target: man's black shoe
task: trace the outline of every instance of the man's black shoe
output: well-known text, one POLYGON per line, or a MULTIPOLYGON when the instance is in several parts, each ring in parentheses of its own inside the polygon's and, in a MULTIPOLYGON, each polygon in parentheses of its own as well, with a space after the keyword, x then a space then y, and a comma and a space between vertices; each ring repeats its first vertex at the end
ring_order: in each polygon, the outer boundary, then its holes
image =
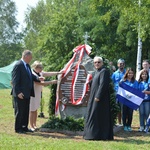
POLYGON ((14 132, 17 132, 15 133, 21 134, 25 134, 26 132, 22 130, 18 130, 14 132))

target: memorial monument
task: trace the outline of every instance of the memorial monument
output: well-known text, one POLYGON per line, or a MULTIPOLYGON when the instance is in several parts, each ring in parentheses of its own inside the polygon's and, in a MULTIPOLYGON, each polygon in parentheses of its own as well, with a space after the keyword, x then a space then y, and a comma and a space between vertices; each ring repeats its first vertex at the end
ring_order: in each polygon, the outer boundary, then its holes
POLYGON ((73 56, 65 66, 64 69, 63 67, 64 72, 63 74, 58 76, 57 90, 56 95, 56 103, 55 112, 56 116, 60 115, 62 119, 68 116, 72 116, 76 118, 80 118, 85 116, 87 104, 88 102, 90 90, 89 83, 92 78, 92 73, 94 72, 93 61, 89 56, 90 52, 91 52, 91 48, 90 46, 86 44, 89 36, 87 34, 84 36, 85 40, 85 44, 84 45, 80 45, 73 49, 74 54, 73 56))

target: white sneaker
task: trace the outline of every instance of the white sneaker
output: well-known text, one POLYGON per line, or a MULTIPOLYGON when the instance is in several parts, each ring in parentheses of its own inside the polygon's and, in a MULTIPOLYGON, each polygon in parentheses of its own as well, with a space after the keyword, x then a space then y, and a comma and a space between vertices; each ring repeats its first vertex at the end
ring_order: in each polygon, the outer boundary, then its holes
POLYGON ((142 126, 141 125, 138 131, 141 132, 145 131, 144 130, 144 127, 142 126))
POLYGON ((146 134, 149 130, 149 127, 146 126, 144 130, 145 133, 146 131, 146 134))

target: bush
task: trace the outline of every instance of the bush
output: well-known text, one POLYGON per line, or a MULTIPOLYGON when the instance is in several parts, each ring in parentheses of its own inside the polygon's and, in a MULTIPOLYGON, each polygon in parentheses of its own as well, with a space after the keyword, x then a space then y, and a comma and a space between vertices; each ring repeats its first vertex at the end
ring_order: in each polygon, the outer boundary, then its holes
POLYGON ((117 104, 116 103, 116 99, 115 92, 113 87, 113 83, 112 80, 109 86, 111 87, 109 87, 110 91, 110 104, 112 117, 113 121, 113 125, 117 124, 116 123, 116 120, 118 112, 119 112, 119 108, 117 104))
POLYGON ((57 85, 56 84, 52 84, 51 86, 50 84, 50 89, 51 93, 50 91, 51 95, 50 93, 49 106, 49 116, 51 116, 55 114, 55 109, 56 97, 56 93, 57 85))
POLYGON ((77 131, 83 131, 84 127, 84 120, 83 118, 77 119, 72 118, 74 117, 66 117, 65 119, 61 119, 57 117, 53 116, 51 116, 49 120, 45 124, 40 127, 44 128, 48 128, 58 130, 62 130, 77 131))

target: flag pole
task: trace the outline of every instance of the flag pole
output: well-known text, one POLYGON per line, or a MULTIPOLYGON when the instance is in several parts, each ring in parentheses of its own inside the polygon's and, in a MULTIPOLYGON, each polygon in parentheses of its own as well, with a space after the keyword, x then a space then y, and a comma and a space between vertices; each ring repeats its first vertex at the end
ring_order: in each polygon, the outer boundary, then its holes
MULTIPOLYGON (((141 23, 139 20, 138 33, 138 47, 137 56, 136 69, 136 76, 137 74, 141 69, 141 65, 142 51, 142 45, 141 34, 141 30, 140 32, 141 28, 141 23)), ((141 4, 141 0, 139 0, 138 5, 139 3, 139 12, 140 10, 141 4)))

